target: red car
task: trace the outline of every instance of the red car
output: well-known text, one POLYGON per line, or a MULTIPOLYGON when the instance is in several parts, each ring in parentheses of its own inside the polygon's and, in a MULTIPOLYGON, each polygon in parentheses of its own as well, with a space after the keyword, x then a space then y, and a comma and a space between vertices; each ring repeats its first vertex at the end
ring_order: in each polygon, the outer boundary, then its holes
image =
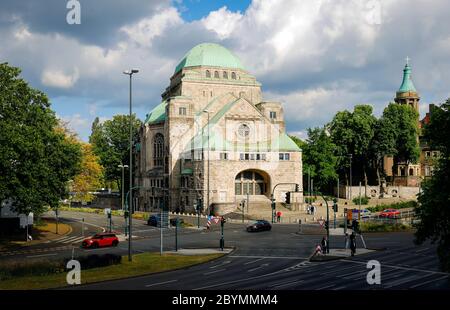
POLYGON ((389 218, 396 218, 400 216, 400 211, 396 209, 387 209, 383 211, 379 214, 380 217, 389 218))
POLYGON ((82 242, 82 247, 85 248, 94 248, 112 246, 117 246, 119 242, 119 240, 115 234, 111 233, 100 233, 86 239, 82 242))

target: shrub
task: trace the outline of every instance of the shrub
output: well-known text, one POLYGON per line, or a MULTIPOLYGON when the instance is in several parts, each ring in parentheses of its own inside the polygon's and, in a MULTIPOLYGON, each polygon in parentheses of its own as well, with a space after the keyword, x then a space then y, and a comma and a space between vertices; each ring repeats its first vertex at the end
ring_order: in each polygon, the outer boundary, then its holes
MULTIPOLYGON (((91 254, 93 255, 83 256, 75 259, 80 262, 81 268, 83 270, 95 268, 108 266, 118 264, 122 263, 121 262, 122 256, 114 254, 101 254, 103 255, 91 254)), ((66 259, 65 262, 65 266, 67 263, 70 259, 66 259)))
POLYGON ((411 226, 399 223, 385 223, 379 222, 364 222, 360 224, 360 230, 363 232, 393 232, 406 231, 411 229, 411 226))
POLYGON ((353 200, 352 200, 355 205, 359 205, 361 202, 361 205, 367 205, 369 202, 370 198, 366 196, 360 196, 353 198, 353 200))
POLYGON ((387 205, 378 205, 374 207, 371 207, 367 208, 369 211, 374 212, 378 212, 382 211, 386 209, 399 209, 410 208, 414 208, 418 206, 418 202, 413 200, 411 201, 410 201, 395 203, 387 205))

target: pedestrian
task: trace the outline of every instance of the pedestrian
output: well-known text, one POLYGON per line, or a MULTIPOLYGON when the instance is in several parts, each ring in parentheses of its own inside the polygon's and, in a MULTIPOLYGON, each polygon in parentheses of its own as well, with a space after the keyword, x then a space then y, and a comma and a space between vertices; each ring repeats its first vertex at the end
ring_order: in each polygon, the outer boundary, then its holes
POLYGON ((323 237, 322 241, 321 242, 321 246, 323 253, 327 253, 328 252, 327 250, 328 242, 326 237, 323 237))
POLYGON ((280 224, 281 220, 281 215, 282 215, 281 211, 278 211, 277 214, 277 222, 279 222, 280 224))
POLYGON ((350 241, 351 257, 352 255, 353 257, 356 252, 356 236, 355 232, 352 232, 350 236, 350 241))
POLYGON ((348 233, 345 233, 345 249, 349 248, 349 237, 348 233))

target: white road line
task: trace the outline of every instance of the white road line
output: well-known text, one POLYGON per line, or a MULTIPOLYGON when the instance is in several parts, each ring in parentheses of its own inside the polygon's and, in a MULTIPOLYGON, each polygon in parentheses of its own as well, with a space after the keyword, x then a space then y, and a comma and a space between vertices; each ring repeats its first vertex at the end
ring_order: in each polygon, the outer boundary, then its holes
POLYGON ((256 260, 244 263, 244 265, 252 264, 259 261, 266 259, 264 257, 262 258, 256 259, 256 260))
POLYGON ((218 269, 220 270, 210 271, 212 272, 203 273, 203 275, 207 275, 223 271, 227 270, 225 269, 218 269))
POLYGON ((394 286, 401 285, 401 284, 409 282, 413 280, 417 280, 425 278, 422 275, 422 277, 415 275, 410 276, 405 278, 398 279, 394 281, 390 282, 387 283, 389 284, 384 287, 386 288, 390 288, 394 286))
POLYGON ((82 240, 86 238, 83 237, 74 237, 67 239, 61 242, 66 244, 69 243, 74 243, 82 240))
POLYGON ((275 285, 269 286, 272 288, 279 288, 288 286, 299 283, 303 282, 303 280, 296 280, 298 281, 293 281, 285 283, 279 283, 275 285))
POLYGON ((295 260, 302 259, 308 259, 308 257, 302 257, 284 256, 262 256, 244 255, 231 255, 228 257, 241 258, 257 258, 274 259, 297 259, 295 260))
MULTIPOLYGON (((381 267, 387 267, 395 269, 399 269, 411 271, 415 271, 433 274, 440 274, 448 276, 450 275, 448 273, 436 271, 426 270, 415 268, 410 268, 393 265, 386 264, 382 264, 381 267)), ((356 261, 352 260, 343 259, 340 261, 345 262, 360 264, 367 265, 367 262, 356 261)))
POLYGON ((252 272, 256 270, 260 269, 269 265, 270 264, 263 264, 258 267, 251 269, 250 269, 246 272, 252 272))
POLYGON ((27 256, 27 258, 33 258, 37 257, 52 256, 57 255, 56 253, 53 253, 49 254, 45 254, 35 255, 27 256))
POLYGON ((429 248, 423 248, 425 249, 421 249, 414 252, 417 253, 423 252, 429 250, 429 248))
POLYGON ((211 269, 212 269, 223 266, 224 265, 231 263, 231 261, 226 261, 222 263, 214 266, 208 267, 211 269))
POLYGON ((316 290, 322 290, 330 288, 334 286, 335 286, 335 284, 331 284, 333 285, 330 285, 322 287, 315 289, 316 290))
POLYGON ((444 279, 450 277, 448 276, 449 275, 445 276, 435 279, 432 279, 425 282, 419 283, 410 287, 410 288, 414 288, 422 286, 432 282, 436 282, 444 279))
POLYGON ((179 280, 174 279, 176 280, 172 280, 163 282, 156 283, 145 285, 145 287, 149 287, 159 285, 170 283, 178 281, 179 280))

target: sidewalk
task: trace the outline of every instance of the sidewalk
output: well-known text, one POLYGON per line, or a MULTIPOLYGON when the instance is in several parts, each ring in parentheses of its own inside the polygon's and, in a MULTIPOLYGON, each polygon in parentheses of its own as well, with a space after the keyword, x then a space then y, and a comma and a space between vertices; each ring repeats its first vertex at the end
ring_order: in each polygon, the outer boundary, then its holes
MULTIPOLYGON (((330 249, 328 254, 314 254, 310 257, 310 261, 327 261, 334 260, 351 257, 351 251, 350 249, 346 249, 340 248, 342 249, 330 249)), ((375 252, 376 250, 364 248, 357 248, 354 256, 356 256, 363 255, 368 253, 375 252)))

